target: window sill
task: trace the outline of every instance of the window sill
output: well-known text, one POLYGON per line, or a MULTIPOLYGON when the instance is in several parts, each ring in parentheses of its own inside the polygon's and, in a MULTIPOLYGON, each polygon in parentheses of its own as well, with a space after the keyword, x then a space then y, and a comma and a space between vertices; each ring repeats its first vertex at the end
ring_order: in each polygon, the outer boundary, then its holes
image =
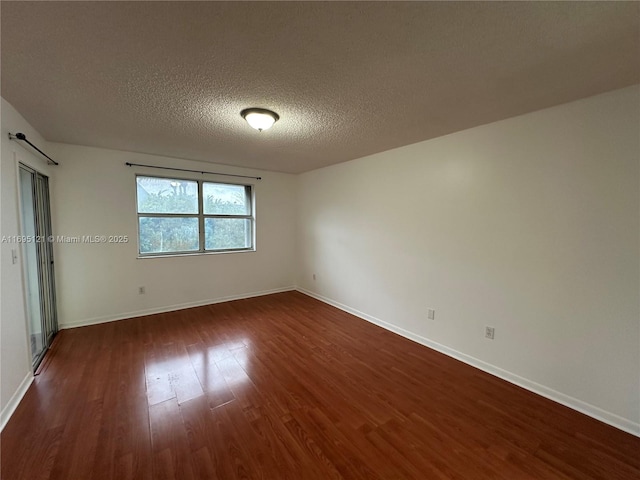
POLYGON ((148 254, 142 255, 138 254, 137 259, 169 258, 184 257, 200 256, 213 255, 230 254, 245 253, 252 253, 256 252, 255 247, 254 249, 232 250, 211 251, 205 252, 188 252, 170 253, 148 254))

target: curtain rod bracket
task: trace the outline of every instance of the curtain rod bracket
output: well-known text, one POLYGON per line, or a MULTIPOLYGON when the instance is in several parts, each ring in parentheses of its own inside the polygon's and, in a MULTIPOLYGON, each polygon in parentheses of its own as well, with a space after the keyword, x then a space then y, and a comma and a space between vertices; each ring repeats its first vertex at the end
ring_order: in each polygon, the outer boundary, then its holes
POLYGON ((8 136, 10 140, 18 140, 26 142, 28 144, 42 155, 47 158, 49 164, 58 165, 60 164, 54 160, 37 147, 27 139, 25 134, 19 132, 15 134, 15 135, 9 132, 8 136))

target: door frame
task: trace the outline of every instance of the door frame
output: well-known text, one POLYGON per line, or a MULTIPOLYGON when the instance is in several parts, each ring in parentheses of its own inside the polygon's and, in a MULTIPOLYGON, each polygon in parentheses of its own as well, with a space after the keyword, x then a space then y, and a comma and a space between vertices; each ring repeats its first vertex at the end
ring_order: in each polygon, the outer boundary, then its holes
MULTIPOLYGON (((57 313, 53 243, 45 239, 45 243, 36 244, 36 254, 38 258, 38 269, 37 276, 43 348, 41 352, 34 358, 31 346, 31 308, 29 300, 29 276, 26 258, 26 243, 20 244, 23 300, 25 314, 27 350, 28 361, 35 373, 49 349, 58 330, 57 313), (44 274, 41 253, 45 252, 44 261, 49 260, 49 272, 44 274), (45 284, 45 276, 49 277, 49 292, 45 284), (45 315, 45 310, 48 306, 51 316, 45 315), (45 296, 48 300, 48 305, 45 305, 45 296)), ((20 177, 21 168, 33 174, 33 187, 34 212, 36 225, 44 219, 48 222, 42 227, 50 233, 52 228, 52 221, 50 191, 50 176, 14 152, 14 159, 16 167, 17 197, 17 213, 20 236, 25 232, 25 227, 22 212, 22 185, 20 177), (46 178, 43 188, 45 198, 37 198, 35 192, 40 186, 38 182, 38 176, 46 178), (37 209, 47 209, 46 213, 38 215, 37 209)))

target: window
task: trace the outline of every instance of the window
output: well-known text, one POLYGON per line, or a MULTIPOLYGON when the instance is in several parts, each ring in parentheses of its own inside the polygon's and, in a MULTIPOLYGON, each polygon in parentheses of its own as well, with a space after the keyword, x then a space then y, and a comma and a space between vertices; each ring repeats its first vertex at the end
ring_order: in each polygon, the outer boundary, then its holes
POLYGON ((252 187, 248 185, 226 184, 182 179, 142 176, 136 176, 139 247, 140 256, 254 250, 254 221, 252 187))

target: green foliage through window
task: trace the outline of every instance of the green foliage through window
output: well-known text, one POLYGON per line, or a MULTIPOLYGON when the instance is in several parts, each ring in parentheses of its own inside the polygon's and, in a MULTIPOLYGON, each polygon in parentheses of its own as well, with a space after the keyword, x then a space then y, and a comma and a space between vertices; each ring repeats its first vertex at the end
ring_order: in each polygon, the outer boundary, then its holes
POLYGON ((185 253, 215 251, 249 250, 253 249, 253 234, 252 191, 250 186, 144 176, 137 176, 137 202, 140 254, 147 255, 167 253, 185 253))

